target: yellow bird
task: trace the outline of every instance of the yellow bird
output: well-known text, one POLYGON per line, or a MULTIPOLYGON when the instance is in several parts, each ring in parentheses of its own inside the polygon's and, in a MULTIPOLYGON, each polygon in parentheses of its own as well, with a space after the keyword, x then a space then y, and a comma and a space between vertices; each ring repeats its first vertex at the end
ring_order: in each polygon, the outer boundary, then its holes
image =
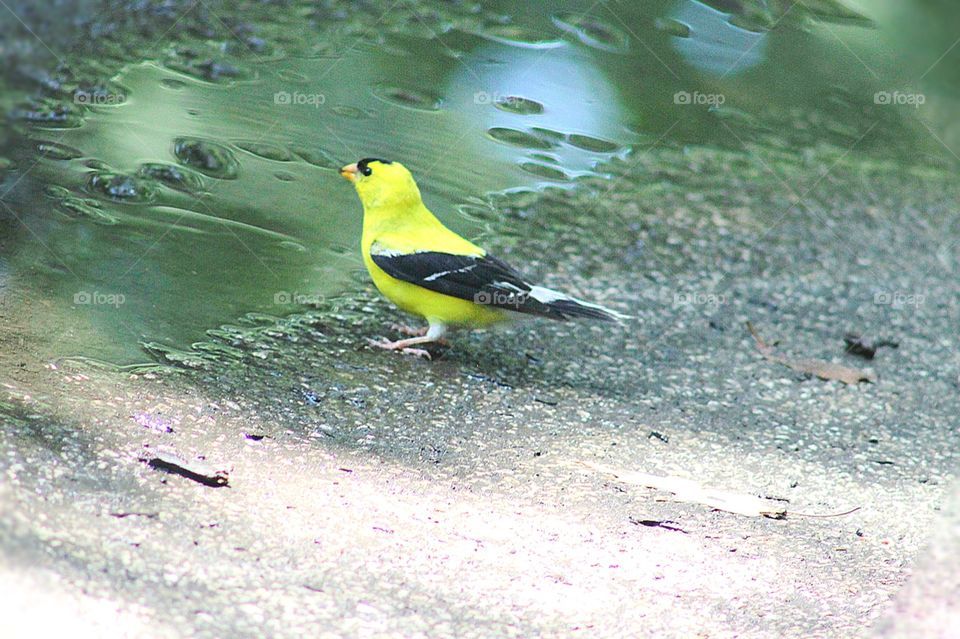
POLYGON ((557 320, 580 318, 618 322, 629 318, 621 313, 528 282, 516 269, 445 227, 423 204, 419 189, 410 172, 401 163, 375 158, 366 158, 341 168, 340 175, 354 184, 364 209, 361 247, 364 262, 378 290, 403 311, 426 318, 429 328, 417 330, 401 327, 402 331, 415 336, 408 339, 373 341, 375 346, 430 358, 428 352, 414 347, 433 342, 444 342, 443 338, 450 327, 481 327, 507 320, 516 314, 535 315, 557 320))

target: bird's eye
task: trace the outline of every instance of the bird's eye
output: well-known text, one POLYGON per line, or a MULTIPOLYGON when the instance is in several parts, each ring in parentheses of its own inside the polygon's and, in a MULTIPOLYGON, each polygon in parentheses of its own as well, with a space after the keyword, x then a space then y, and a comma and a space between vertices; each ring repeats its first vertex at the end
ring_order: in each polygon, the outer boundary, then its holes
POLYGON ((375 162, 387 165, 392 163, 390 161, 378 158, 364 158, 357 162, 357 166, 360 173, 364 176, 370 176, 372 173, 372 169, 369 165, 375 162))

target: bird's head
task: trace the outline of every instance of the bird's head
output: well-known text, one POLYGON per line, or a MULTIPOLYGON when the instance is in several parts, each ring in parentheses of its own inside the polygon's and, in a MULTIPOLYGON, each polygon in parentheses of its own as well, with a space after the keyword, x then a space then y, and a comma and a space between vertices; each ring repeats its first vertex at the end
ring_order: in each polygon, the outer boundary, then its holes
POLYGON ((375 158, 364 158, 353 164, 346 165, 340 169, 340 175, 353 183, 364 207, 388 205, 397 206, 418 204, 421 200, 420 192, 410 172, 401 163, 375 158))

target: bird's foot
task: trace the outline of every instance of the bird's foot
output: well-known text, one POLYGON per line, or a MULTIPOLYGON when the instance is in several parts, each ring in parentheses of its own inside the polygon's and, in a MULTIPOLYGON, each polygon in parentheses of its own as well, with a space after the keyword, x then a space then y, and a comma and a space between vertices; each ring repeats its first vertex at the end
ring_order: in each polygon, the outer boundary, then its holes
POLYGON ((433 360, 431 354, 425 349, 412 347, 416 344, 425 343, 421 337, 412 339, 392 341, 385 338, 375 339, 366 339, 370 345, 384 350, 397 351, 405 355, 409 355, 429 360, 433 360))
MULTIPOLYGON (((451 342, 442 337, 430 338, 426 338, 429 330, 427 327, 415 328, 398 324, 391 324, 390 328, 404 335, 408 335, 417 338, 423 338, 414 343, 434 343, 442 346, 449 347, 451 342)), ((413 340, 400 340, 395 343, 404 342, 410 343, 413 340)), ((380 338, 384 341, 390 341, 385 338, 380 338)))
POLYGON ((416 337, 421 337, 427 335, 428 328, 424 327, 416 328, 395 323, 391 323, 390 329, 404 335, 416 337))

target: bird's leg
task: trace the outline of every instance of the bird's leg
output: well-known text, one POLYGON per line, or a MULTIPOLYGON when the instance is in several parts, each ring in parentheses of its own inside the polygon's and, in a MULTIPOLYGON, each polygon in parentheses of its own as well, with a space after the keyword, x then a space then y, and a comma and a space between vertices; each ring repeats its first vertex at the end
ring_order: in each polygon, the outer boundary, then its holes
POLYGON ((434 343, 447 344, 443 337, 446 331, 446 325, 438 323, 431 323, 425 335, 395 341, 391 341, 386 339, 376 340, 368 340, 369 344, 385 350, 399 351, 404 354, 413 355, 428 359, 432 359, 427 350, 413 347, 421 344, 434 343))

